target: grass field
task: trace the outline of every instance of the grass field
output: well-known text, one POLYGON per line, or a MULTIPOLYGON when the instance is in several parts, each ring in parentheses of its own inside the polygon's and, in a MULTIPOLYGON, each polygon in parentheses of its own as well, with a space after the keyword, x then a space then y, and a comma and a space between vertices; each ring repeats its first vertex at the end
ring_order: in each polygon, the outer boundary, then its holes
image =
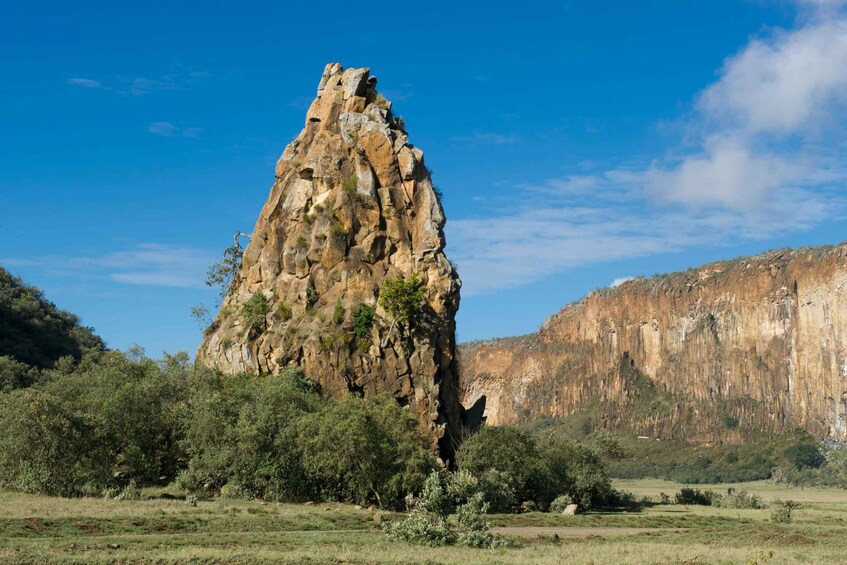
MULTIPOLYGON (((379 511, 338 504, 282 505, 230 500, 200 501, 195 508, 180 500, 119 501, 94 499, 65 499, 0 492, 0 563, 402 563, 779 563, 847 563, 847 491, 827 489, 792 489, 766 482, 713 486, 716 491, 732 486, 760 495, 767 501, 777 497, 805 502, 790 525, 771 523, 769 510, 737 510, 695 506, 657 505, 635 513, 593 513, 572 517, 541 513, 490 516, 494 530, 514 540, 514 547, 506 549, 431 548, 387 542, 373 516, 379 511)), ((653 480, 627 480, 614 485, 645 496, 677 492, 680 484, 653 480)), ((400 516, 382 513, 388 519, 400 516)))

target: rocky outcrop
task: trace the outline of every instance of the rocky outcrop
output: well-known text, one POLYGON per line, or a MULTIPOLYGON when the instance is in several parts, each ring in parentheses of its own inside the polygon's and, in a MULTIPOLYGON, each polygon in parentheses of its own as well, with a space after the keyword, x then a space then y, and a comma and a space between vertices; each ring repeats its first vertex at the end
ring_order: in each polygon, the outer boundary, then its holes
POLYGON ((713 264, 670 275, 629 281, 618 287, 596 291, 549 318, 536 335, 462 345, 462 398, 467 405, 486 395, 488 423, 501 424, 584 413, 594 426, 628 429, 640 434, 700 441, 739 440, 744 436, 775 432, 800 426, 819 436, 847 440, 847 244, 834 247, 773 251, 760 256, 713 264))
POLYGON ((391 115, 391 103, 375 91, 376 80, 366 68, 343 70, 339 63, 326 66, 301 134, 287 146, 276 166, 276 178, 244 254, 238 274, 196 356, 199 362, 228 371, 276 372, 287 366, 299 366, 328 393, 337 397, 353 391, 367 396, 387 392, 416 412, 421 427, 445 456, 452 454, 454 438, 462 424, 462 409, 458 402, 454 317, 459 305, 460 280, 444 253, 444 213, 420 149, 410 144, 402 120, 391 115), (379 305, 380 288, 385 279, 411 279, 416 274, 425 290, 422 310, 410 324, 399 323, 379 305))

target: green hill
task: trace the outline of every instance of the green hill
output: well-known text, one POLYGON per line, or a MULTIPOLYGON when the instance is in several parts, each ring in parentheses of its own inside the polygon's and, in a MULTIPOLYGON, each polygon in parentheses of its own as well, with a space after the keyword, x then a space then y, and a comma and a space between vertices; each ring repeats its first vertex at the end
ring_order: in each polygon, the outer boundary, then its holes
POLYGON ((40 289, 26 284, 0 266, 0 382, 6 381, 12 376, 8 373, 50 368, 62 357, 69 356, 78 359, 88 350, 105 350, 104 341, 89 328, 81 326, 78 317, 57 307, 45 297, 40 289))

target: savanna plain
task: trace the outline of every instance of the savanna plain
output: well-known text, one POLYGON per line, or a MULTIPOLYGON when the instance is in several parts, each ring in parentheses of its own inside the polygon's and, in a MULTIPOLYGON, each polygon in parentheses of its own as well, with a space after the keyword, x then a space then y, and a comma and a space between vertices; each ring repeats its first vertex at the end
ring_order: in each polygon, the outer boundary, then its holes
POLYGON ((0 492, 0 562, 7 563, 363 563, 791 563, 844 563, 847 546, 847 492, 841 489, 792 487, 765 481, 711 486, 715 491, 732 488, 760 496, 769 509, 732 509, 701 505, 661 504, 662 493, 674 493, 684 485, 659 479, 617 480, 615 486, 646 498, 647 502, 639 511, 593 512, 572 516, 540 512, 489 515, 492 530, 509 540, 509 547, 486 549, 459 547, 433 547, 393 543, 386 538, 379 523, 401 518, 399 514, 339 503, 281 504, 223 498, 198 501, 194 507, 165 488, 144 490, 148 500, 105 500, 97 498, 67 498, 0 492), (801 504, 789 524, 775 523, 771 517, 774 500, 793 500, 801 504))

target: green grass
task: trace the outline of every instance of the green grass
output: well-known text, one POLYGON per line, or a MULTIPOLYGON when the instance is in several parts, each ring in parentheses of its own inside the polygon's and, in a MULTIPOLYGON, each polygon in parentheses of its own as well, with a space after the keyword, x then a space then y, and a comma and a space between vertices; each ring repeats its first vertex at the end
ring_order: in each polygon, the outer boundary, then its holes
MULTIPOLYGON (((88 498, 68 499, 0 492, 0 563, 358 563, 802 563, 843 562, 847 551, 847 490, 796 488, 760 481, 733 485, 715 485, 715 491, 732 486, 759 495, 766 501, 779 498, 804 502, 791 525, 771 523, 769 510, 744 510, 656 504, 638 512, 605 513, 597 512, 571 517, 544 513, 489 516, 490 522, 514 541, 514 548, 483 550, 456 547, 430 548, 388 542, 373 519, 377 511, 340 504, 297 505, 221 499, 199 502, 195 508, 180 500, 113 501, 88 498)), ((657 500, 660 492, 672 495, 683 485, 661 480, 616 480, 614 486, 657 500)), ((389 519, 398 515, 381 513, 389 519)), ((162 491, 147 491, 156 496, 162 491)))

